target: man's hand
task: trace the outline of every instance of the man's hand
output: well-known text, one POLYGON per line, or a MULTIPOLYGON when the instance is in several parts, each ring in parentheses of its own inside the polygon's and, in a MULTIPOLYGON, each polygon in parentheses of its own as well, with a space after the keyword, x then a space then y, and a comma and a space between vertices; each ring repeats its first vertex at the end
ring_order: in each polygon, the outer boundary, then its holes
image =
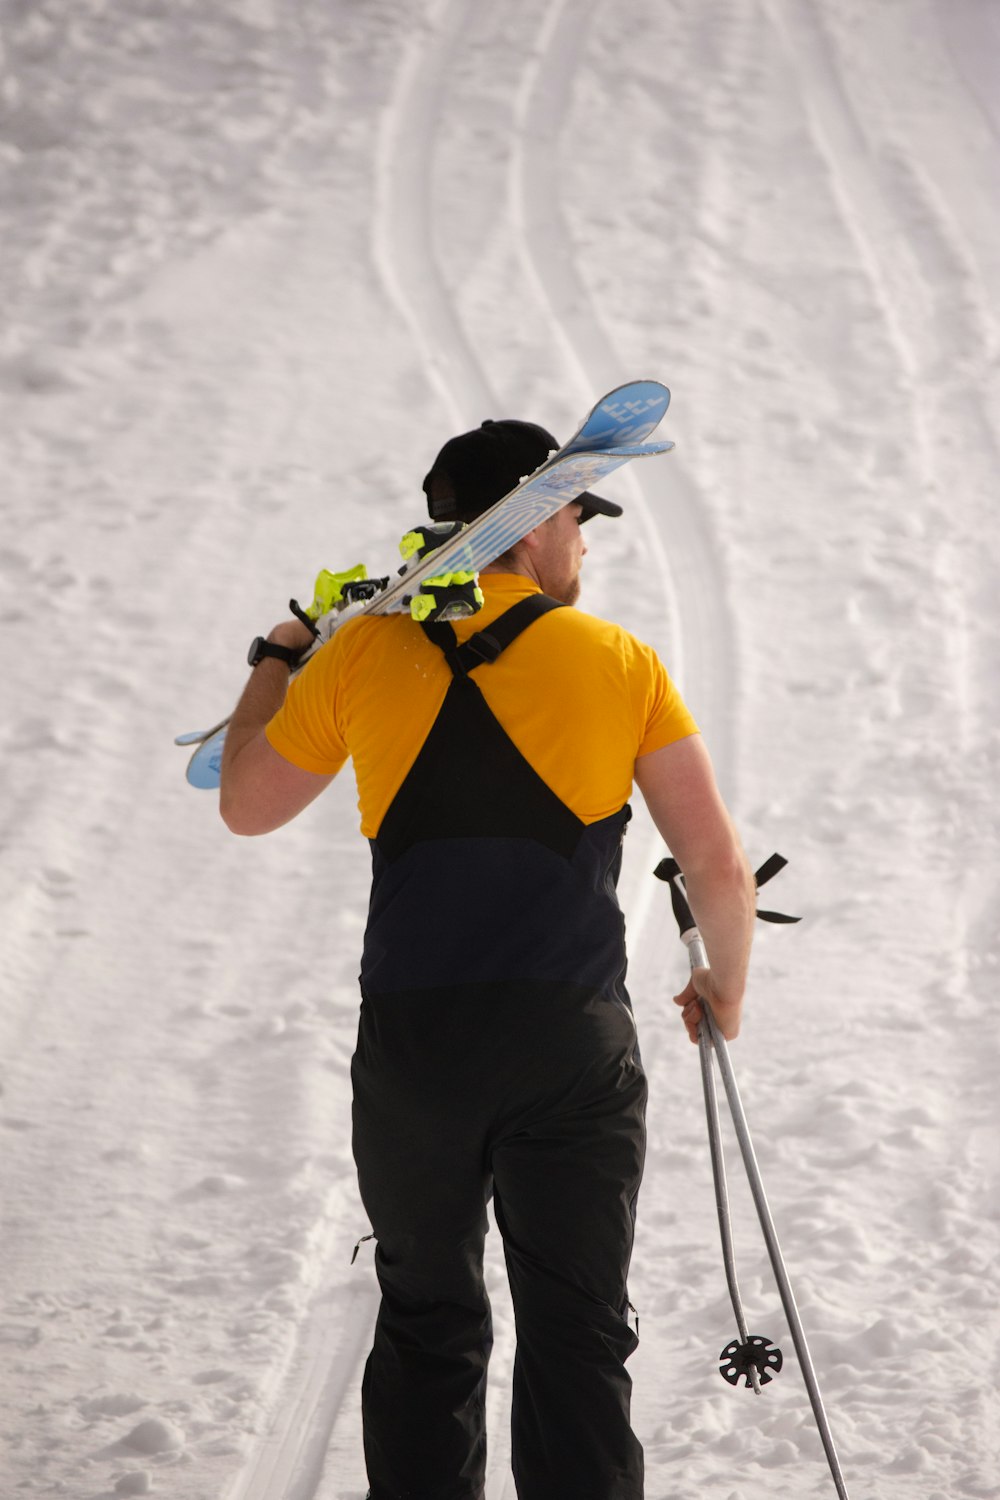
POLYGON ((739 1034, 742 1010, 742 1001, 735 1003, 725 1001, 716 991, 712 978, 711 970, 707 968, 697 968, 692 971, 689 983, 679 995, 674 996, 674 1003, 682 1008, 682 1018, 691 1042, 698 1044, 698 1028, 703 1016, 703 1003, 709 1005, 716 1023, 726 1041, 734 1040, 739 1034))
POLYGON ((276 625, 268 635, 267 639, 270 643, 287 647, 300 652, 304 651, 312 645, 315 638, 313 634, 300 620, 294 618, 276 625))

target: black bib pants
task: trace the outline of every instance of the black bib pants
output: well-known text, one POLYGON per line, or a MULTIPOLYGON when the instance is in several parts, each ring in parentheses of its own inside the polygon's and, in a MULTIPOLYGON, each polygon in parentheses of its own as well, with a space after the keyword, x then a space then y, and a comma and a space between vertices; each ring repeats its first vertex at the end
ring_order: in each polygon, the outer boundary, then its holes
POLYGON ((625 981, 624 926, 614 893, 629 809, 587 826, 549 790, 501 728, 471 677, 554 602, 533 595, 459 649, 450 627, 428 627, 455 674, 439 716, 373 842, 373 889, 362 971, 362 1012, 354 1065, 354 1149, 363 1201, 377 1239, 376 1265, 383 1298, 363 1385, 364 1441, 373 1500, 483 1500, 486 1467, 485 1388, 492 1335, 482 1258, 490 1192, 503 1241, 516 1322, 512 1423, 513 1469, 519 1500, 642 1500, 642 1449, 629 1424, 630 1381, 623 1365, 637 1343, 627 1321, 626 1281, 643 1160, 646 1088, 625 981))

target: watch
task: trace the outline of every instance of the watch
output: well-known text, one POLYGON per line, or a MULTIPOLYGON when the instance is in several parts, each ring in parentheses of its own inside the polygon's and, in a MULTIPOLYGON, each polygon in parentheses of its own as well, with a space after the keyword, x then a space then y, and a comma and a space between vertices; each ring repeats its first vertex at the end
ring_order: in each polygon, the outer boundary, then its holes
POLYGON ((264 659, 268 657, 276 658, 282 661, 292 670, 297 664, 301 653, 297 649, 283 646, 270 642, 261 636, 256 636, 252 642, 248 654, 248 663, 251 667, 255 667, 264 659))

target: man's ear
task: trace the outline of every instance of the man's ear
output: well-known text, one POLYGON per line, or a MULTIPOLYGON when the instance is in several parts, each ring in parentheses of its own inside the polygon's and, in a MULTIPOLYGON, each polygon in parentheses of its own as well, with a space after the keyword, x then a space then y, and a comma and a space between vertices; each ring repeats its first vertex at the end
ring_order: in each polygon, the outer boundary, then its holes
POLYGON ((531 550, 536 550, 540 543, 539 532, 540 528, 536 528, 526 533, 515 546, 524 546, 531 550))

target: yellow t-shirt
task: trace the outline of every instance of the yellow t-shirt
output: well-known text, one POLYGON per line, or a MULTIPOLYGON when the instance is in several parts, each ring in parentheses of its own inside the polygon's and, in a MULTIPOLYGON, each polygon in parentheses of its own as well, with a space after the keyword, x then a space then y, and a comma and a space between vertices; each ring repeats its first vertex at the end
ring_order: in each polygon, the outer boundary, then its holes
MULTIPOLYGON (((612 815, 629 800, 635 759, 699 731, 656 653, 620 627, 570 607, 542 615, 493 662, 471 674, 501 726, 547 785, 586 825, 612 815)), ((284 705, 265 730, 272 747, 297 767, 320 774, 334 774, 352 757, 358 786, 362 834, 372 838, 416 758, 440 710, 453 676, 443 654, 407 615, 361 616, 344 624, 292 682, 284 705)), ((521 599, 541 591, 529 578, 514 574, 487 574, 481 579, 486 605, 477 615, 453 625, 460 643, 484 628, 521 599)))

